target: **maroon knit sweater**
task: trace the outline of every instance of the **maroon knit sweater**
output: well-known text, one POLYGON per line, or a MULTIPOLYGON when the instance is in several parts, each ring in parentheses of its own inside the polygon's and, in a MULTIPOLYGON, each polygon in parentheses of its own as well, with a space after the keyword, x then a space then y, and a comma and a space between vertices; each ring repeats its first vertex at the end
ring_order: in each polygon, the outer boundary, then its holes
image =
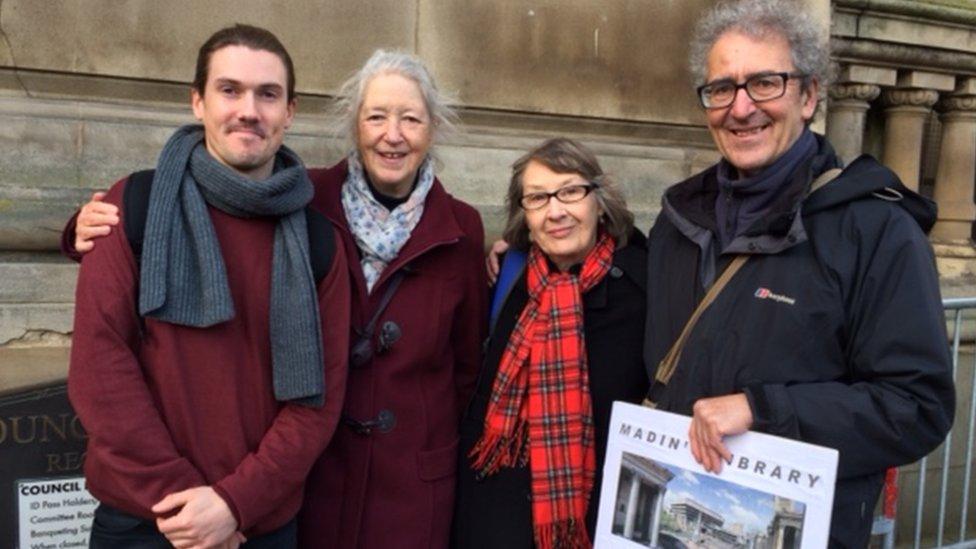
MULTIPOLYGON (((277 402, 273 395, 269 327, 271 260, 276 219, 239 219, 210 207, 210 214, 224 259, 236 313, 234 319, 209 328, 192 328, 146 319, 142 332, 137 314, 138 269, 121 225, 95 243, 95 249, 84 256, 78 280, 73 342, 68 380, 69 397, 89 435, 85 472, 91 493, 104 503, 147 519, 155 518, 149 508, 170 493, 209 484, 225 499, 246 536, 259 535, 280 527, 295 516, 301 504, 303 483, 310 467, 331 438, 340 415, 346 379, 349 333, 349 281, 343 246, 338 242, 330 273, 317 286, 324 342, 326 395, 324 408, 312 408, 277 402)), ((115 184, 105 200, 120 206, 124 183, 115 184)))

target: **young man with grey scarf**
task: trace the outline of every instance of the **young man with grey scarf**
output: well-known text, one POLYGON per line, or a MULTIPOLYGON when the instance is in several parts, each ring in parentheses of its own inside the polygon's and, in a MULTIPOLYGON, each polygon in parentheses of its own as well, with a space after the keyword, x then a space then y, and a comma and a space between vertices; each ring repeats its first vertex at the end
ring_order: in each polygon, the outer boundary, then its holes
MULTIPOLYGON (((328 272, 319 280, 313 274, 308 227, 313 189, 300 158, 281 143, 295 112, 293 64, 286 50, 272 33, 256 27, 238 25, 217 31, 200 49, 191 97, 193 113, 203 124, 180 127, 164 146, 152 178, 140 263, 123 230, 113 231, 83 258, 77 287, 75 327, 68 383, 70 399, 90 436, 85 467, 88 488, 99 501, 91 534, 91 547, 238 547, 294 547, 296 515, 306 474, 332 435, 340 415, 348 354, 349 292, 343 248, 336 243, 328 272)), ((114 184, 104 201, 121 208, 128 178, 114 184)))

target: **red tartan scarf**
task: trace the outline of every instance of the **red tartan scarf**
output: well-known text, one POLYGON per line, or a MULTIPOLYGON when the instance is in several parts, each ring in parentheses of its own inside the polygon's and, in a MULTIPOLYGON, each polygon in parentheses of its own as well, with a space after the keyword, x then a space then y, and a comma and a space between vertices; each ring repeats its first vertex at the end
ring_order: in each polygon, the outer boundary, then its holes
POLYGON ((605 232, 584 260, 579 275, 551 270, 546 256, 534 245, 529 252, 527 264, 528 301, 511 335, 500 362, 487 410, 482 437, 469 455, 473 460, 473 468, 483 475, 490 475, 502 468, 530 464, 534 534, 536 546, 542 549, 591 547, 584 520, 594 480, 596 465, 593 422, 584 336, 582 295, 600 281, 610 269, 615 243, 605 232))

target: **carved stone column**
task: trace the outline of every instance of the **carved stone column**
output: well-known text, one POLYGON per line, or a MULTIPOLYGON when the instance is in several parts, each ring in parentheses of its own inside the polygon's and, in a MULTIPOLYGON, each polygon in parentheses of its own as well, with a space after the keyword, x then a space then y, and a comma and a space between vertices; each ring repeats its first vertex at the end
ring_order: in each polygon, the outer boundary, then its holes
POLYGON ((634 528, 638 509, 637 508, 638 497, 641 486, 641 479, 638 473, 634 471, 628 497, 624 527, 624 537, 629 539, 633 537, 634 528))
POLYGON ((914 190, 918 190, 921 164, 921 152, 925 120, 938 98, 938 92, 930 89, 905 89, 898 88, 885 90, 883 94, 886 121, 884 141, 883 163, 897 173, 905 185, 914 190))
POLYGON ((959 242, 967 242, 971 239, 972 224, 976 217, 976 205, 973 201, 976 178, 976 95, 966 94, 945 96, 936 107, 941 113, 942 130, 941 145, 934 194, 939 207, 938 220, 931 233, 933 240, 959 242))
POLYGON ((653 515, 650 524, 649 533, 650 547, 657 547, 659 541, 658 536, 660 528, 660 519, 662 511, 664 496, 667 489, 663 486, 659 486, 657 494, 655 495, 653 507, 653 515))
POLYGON ((830 99, 827 117, 827 138, 846 165, 862 153, 866 113, 869 108, 869 102, 877 98, 880 93, 880 87, 872 84, 852 83, 845 83, 831 86, 829 90, 830 99))

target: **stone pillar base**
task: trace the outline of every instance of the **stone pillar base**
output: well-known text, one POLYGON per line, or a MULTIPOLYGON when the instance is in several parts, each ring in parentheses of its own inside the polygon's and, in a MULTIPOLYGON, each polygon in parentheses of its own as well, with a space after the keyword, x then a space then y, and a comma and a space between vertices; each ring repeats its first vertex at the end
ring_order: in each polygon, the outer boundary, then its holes
POLYGON ((944 297, 976 297, 976 248, 971 240, 967 238, 953 241, 933 241, 933 248, 936 258, 936 263, 940 277, 940 285, 944 297))
POLYGON ((930 238, 934 241, 942 243, 949 243, 964 244, 968 242, 972 229, 972 221, 968 219, 955 220, 947 219, 939 219, 930 232, 930 238))

